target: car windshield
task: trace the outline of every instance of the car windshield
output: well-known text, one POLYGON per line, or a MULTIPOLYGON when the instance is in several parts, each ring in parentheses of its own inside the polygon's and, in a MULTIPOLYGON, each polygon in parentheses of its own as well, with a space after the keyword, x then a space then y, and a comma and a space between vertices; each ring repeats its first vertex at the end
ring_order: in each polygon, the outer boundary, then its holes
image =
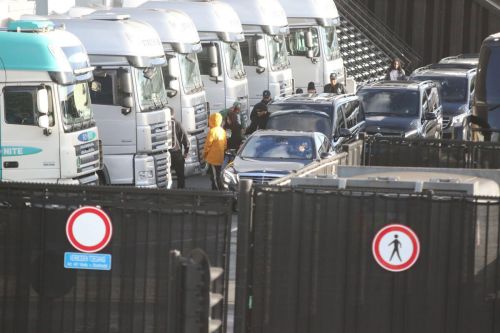
POLYGON ((293 136, 271 135, 257 135, 249 138, 241 152, 241 158, 248 158, 283 159, 290 159, 311 160, 315 158, 314 144, 312 138, 307 136, 293 136))
POLYGON ((91 127, 95 125, 92 111, 88 84, 86 82, 73 85, 65 86, 59 86, 59 93, 60 97, 64 128, 65 132, 71 132, 91 127))
POLYGON ((444 77, 420 76, 414 78, 420 81, 427 80, 432 80, 438 82, 440 85, 440 89, 442 100, 445 102, 466 102, 467 98, 468 88, 468 79, 464 77, 444 77))
POLYGON ((161 67, 150 67, 144 69, 134 68, 134 72, 138 86, 138 92, 141 111, 151 111, 164 108, 167 103, 166 93, 163 78, 161 67))
POLYGON ((179 54, 179 60, 182 80, 184 88, 186 94, 191 94, 195 92, 200 91, 203 87, 202 81, 199 68, 197 55, 194 53, 189 54, 179 54))
POLYGON ((268 59, 269 59, 272 71, 277 71, 287 69, 290 65, 288 57, 288 53, 286 48, 286 44, 284 38, 276 36, 273 37, 267 36, 268 46, 269 52, 268 59))
POLYGON ((289 113, 291 114, 272 115, 267 122, 266 129, 286 130, 293 131, 320 132, 324 134, 328 137, 332 136, 331 120, 325 116, 311 113, 289 113))
POLYGON ((324 40, 323 47, 324 45, 326 59, 329 61, 334 60, 340 58, 340 50, 336 31, 336 27, 328 27, 323 30, 322 29, 323 37, 323 42, 324 40))
POLYGON ((385 115, 408 116, 414 117, 419 115, 419 92, 417 91, 389 90, 391 91, 383 90, 366 90, 358 93, 361 100, 364 111, 365 114, 369 116, 378 115, 385 115))
POLYGON ((231 79, 239 80, 245 78, 246 74, 243 65, 239 43, 227 43, 225 42, 220 44, 222 44, 222 48, 225 60, 226 68, 228 72, 231 79))
POLYGON ((268 108, 271 113, 275 111, 290 110, 310 110, 323 112, 327 114, 331 119, 333 115, 333 104, 305 103, 273 103, 269 105, 268 104, 268 108))

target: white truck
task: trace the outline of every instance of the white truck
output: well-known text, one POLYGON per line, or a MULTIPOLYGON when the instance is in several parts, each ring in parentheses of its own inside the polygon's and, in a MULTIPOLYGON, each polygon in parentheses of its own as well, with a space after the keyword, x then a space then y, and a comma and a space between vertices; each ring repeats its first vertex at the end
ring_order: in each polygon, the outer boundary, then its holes
POLYGON ((162 69, 166 88, 169 106, 173 108, 175 119, 180 122, 189 135, 190 146, 189 155, 186 159, 185 175, 191 175, 201 173, 202 153, 208 129, 208 108, 206 94, 200 74, 197 55, 202 50, 200 39, 196 27, 190 18, 185 14, 176 10, 133 8, 112 8, 111 12, 130 15, 132 19, 143 21, 151 25, 157 32, 161 39, 167 62, 162 69))
POLYGON ((147 1, 139 7, 145 8, 172 9, 184 12, 192 19, 196 26, 202 43, 202 50, 198 56, 202 80, 206 90, 210 108, 210 112, 217 112, 232 106, 234 102, 240 102, 243 124, 249 125, 248 82, 241 56, 239 41, 244 41, 243 30, 238 15, 229 5, 216 1, 206 1, 197 2, 165 1, 147 1))
POLYGON ((268 89, 273 97, 283 97, 294 93, 294 88, 290 63, 286 46, 286 38, 289 32, 287 17, 285 12, 278 0, 220 0, 230 5, 238 13, 245 35, 245 41, 240 44, 243 62, 248 78, 250 105, 251 107, 262 100, 262 93, 264 89, 268 89))
POLYGON ((323 86, 331 82, 329 78, 331 73, 336 73, 338 81, 344 83, 348 92, 355 93, 355 81, 351 78, 346 78, 337 37, 336 27, 340 22, 339 15, 333 0, 280 0, 287 15, 290 28, 290 34, 287 40, 287 45, 296 87, 306 91, 308 82, 314 82, 318 92, 323 92, 323 86))
POLYGON ((63 24, 67 29, 81 39, 89 55, 91 65, 95 67, 94 76, 90 91, 94 113, 102 137, 104 156, 104 167, 99 177, 107 184, 128 185, 153 188, 167 188, 171 186, 170 157, 168 149, 172 147, 172 111, 167 105, 167 94, 164 86, 162 66, 167 62, 159 36, 151 26, 145 23, 131 19, 126 15, 92 13, 81 18, 54 19, 59 24, 63 24))
POLYGON ((98 133, 92 113, 88 83, 92 78, 92 71, 87 53, 79 39, 70 33, 56 28, 51 21, 43 21, 16 20, 9 23, 6 29, 0 32, 0 116, 2 120, 0 124, 0 179, 6 181, 22 181, 73 184, 97 184, 98 178, 96 172, 101 168, 101 157, 98 133))

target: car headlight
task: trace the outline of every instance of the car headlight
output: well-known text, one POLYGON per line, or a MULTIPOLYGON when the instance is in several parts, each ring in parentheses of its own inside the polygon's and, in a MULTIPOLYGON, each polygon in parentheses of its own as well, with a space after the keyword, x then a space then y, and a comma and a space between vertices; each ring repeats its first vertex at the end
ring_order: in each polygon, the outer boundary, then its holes
POLYGON ((226 188, 235 187, 238 185, 239 181, 239 176, 236 172, 232 166, 229 166, 224 169, 223 174, 223 181, 224 185, 226 188))

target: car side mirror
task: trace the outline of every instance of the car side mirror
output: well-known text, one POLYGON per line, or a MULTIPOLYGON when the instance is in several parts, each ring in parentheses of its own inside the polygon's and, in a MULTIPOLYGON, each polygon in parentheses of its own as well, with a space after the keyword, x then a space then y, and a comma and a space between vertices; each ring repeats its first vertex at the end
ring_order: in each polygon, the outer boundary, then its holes
POLYGON ((48 94, 47 90, 44 88, 42 88, 37 90, 37 109, 38 113, 46 115, 46 113, 47 115, 49 110, 48 94))
POLYGON ((341 128, 339 131, 339 137, 348 137, 352 136, 352 131, 349 129, 345 128, 341 128))
POLYGON ((436 120, 437 118, 437 114, 433 112, 429 112, 425 114, 425 120, 436 120))
POLYGON ((237 150, 235 149, 229 149, 224 153, 227 155, 233 157, 235 157, 237 153, 237 150))

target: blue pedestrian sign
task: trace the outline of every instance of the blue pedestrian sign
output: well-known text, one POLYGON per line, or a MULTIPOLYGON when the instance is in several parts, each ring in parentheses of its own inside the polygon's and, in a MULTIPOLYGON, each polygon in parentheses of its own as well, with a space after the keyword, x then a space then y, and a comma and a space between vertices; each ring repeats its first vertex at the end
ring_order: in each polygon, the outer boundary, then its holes
POLYGON ((111 270, 112 256, 109 254, 99 254, 81 253, 65 252, 64 257, 64 267, 68 269, 76 269, 99 270, 111 270))

